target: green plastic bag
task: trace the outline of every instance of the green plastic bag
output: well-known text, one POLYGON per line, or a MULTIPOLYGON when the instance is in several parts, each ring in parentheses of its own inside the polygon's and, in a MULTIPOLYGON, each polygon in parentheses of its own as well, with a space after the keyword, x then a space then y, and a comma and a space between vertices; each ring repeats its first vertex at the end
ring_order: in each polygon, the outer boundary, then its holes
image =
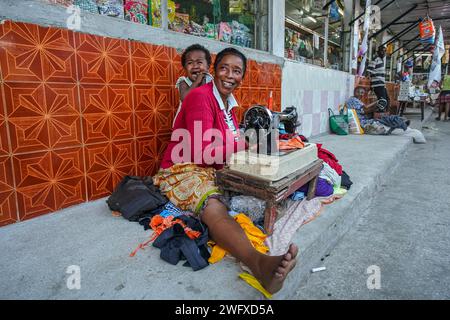
POLYGON ((338 135, 348 135, 349 133, 349 121, 347 112, 343 112, 345 108, 340 109, 339 115, 335 115, 331 108, 328 109, 329 113, 329 118, 330 130, 334 133, 338 135))

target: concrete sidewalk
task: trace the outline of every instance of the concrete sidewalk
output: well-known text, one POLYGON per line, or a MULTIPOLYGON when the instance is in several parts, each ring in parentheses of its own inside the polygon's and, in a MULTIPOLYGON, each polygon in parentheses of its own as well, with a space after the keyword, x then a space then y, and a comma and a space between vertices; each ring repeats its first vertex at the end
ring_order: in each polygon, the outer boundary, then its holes
MULTIPOLYGON (((28 221, 0 228, 0 266, 2 271, 0 275, 0 299, 263 299, 262 295, 238 278, 241 269, 237 264, 227 259, 196 272, 189 268, 183 267, 181 262, 175 267, 159 259, 159 250, 150 246, 132 258, 128 254, 140 243, 148 239, 151 233, 138 224, 129 222, 122 218, 112 217, 104 198, 28 221), (67 289, 68 266, 79 265, 81 273, 81 290, 71 290, 67 289)), ((324 144, 326 148, 334 153, 354 183, 351 189, 343 199, 326 207, 322 215, 312 222, 300 228, 293 241, 300 247, 297 267, 291 272, 282 291, 273 297, 277 299, 285 299, 293 296, 300 284, 306 280, 312 267, 316 267, 320 260, 348 230, 358 218, 361 212, 367 209, 372 198, 394 170, 399 166, 409 147, 413 147, 411 138, 400 136, 344 136, 328 135, 313 140, 324 144)))

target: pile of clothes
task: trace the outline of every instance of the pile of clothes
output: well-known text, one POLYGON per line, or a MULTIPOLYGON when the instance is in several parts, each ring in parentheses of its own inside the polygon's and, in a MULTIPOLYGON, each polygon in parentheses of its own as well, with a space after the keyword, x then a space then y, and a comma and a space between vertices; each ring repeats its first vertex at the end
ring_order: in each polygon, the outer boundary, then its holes
MULTIPOLYGON (((153 233, 148 240, 138 245, 129 256, 135 256, 138 251, 151 244, 160 250, 160 258, 171 264, 176 265, 181 261, 185 261, 184 266, 190 267, 195 271, 203 269, 211 263, 216 263, 226 256, 227 252, 209 239, 207 227, 191 212, 183 211, 172 203, 165 197, 153 183, 152 177, 146 177, 126 176, 107 200, 107 204, 116 216, 121 216, 130 221, 138 222, 146 230, 152 229, 153 233)), ((229 213, 240 225, 255 248, 262 253, 266 253, 270 250, 266 243, 267 237, 264 227, 265 200, 243 195, 235 195, 228 200, 229 213)), ((320 198, 338 194, 345 194, 352 184, 350 179, 333 153, 324 148, 321 144, 317 144, 319 158, 323 160, 323 167, 319 176, 315 195, 320 198)), ((296 134, 285 134, 280 136, 280 146, 287 150, 303 148, 308 141, 306 137, 296 134)), ((290 201, 294 202, 304 200, 308 190, 308 183, 291 196, 290 201)), ((313 217, 318 210, 310 210, 313 217)), ((297 211, 305 210, 302 205, 297 211)), ((274 247, 273 239, 270 243, 274 247)))
MULTIPOLYGON (((319 197, 326 197, 337 193, 342 194, 351 187, 352 183, 349 176, 343 169, 335 155, 327 149, 323 148, 322 144, 317 144, 318 152, 318 158, 323 160, 323 167, 319 176, 315 195, 319 197)), ((308 141, 307 137, 297 134, 280 134, 279 138, 280 138, 279 146, 280 150, 285 151, 296 149, 302 149, 308 141)), ((306 184, 294 193, 291 197, 292 200, 302 200, 308 192, 309 184, 306 184)), ((395 119, 386 119, 387 123, 398 126, 402 124, 397 123, 395 119)))

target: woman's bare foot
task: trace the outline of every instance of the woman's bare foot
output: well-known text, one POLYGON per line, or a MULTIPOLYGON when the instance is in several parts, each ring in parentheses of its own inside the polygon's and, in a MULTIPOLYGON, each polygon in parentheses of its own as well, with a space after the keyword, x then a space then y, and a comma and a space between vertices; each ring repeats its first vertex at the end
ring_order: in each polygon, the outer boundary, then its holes
POLYGON ((262 276, 258 277, 261 282, 263 286, 268 292, 272 294, 278 292, 282 288, 284 281, 291 270, 295 267, 296 263, 296 257, 298 253, 298 248, 295 244, 291 244, 287 253, 281 256, 267 257, 268 259, 262 263, 261 270, 261 275, 262 276))

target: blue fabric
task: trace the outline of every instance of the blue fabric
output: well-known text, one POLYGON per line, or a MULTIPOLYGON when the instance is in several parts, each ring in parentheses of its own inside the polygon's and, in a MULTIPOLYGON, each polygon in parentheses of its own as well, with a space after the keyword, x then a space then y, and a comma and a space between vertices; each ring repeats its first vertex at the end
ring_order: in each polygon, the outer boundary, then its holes
POLYGON ((305 197, 305 193, 300 191, 297 191, 293 193, 290 197, 292 200, 296 201, 300 201, 304 199, 305 197))
POLYGON ((169 201, 165 206, 163 211, 162 211, 158 214, 164 218, 168 218, 166 217, 171 216, 177 217, 186 214, 182 210, 169 201))

